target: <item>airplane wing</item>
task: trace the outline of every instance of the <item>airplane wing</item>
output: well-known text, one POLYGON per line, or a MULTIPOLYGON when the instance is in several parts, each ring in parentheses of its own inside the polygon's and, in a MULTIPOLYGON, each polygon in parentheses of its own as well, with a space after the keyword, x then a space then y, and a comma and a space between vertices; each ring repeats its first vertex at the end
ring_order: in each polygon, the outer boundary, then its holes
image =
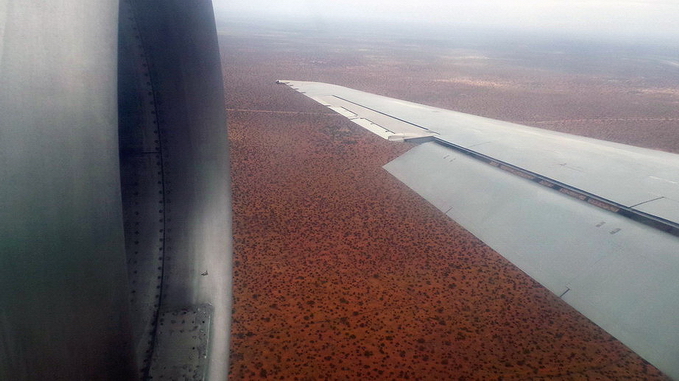
POLYGON ((386 139, 412 141, 422 143, 383 167, 390 173, 565 301, 671 377, 679 379, 679 285, 675 280, 679 274, 679 155, 534 128, 385 97, 330 84, 298 81, 278 81, 348 118, 355 123, 386 139))

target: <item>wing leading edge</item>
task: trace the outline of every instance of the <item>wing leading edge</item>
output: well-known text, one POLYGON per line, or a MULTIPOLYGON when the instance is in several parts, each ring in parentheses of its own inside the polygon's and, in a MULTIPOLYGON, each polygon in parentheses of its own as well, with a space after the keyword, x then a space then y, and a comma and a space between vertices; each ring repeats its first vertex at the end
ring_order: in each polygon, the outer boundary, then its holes
POLYGON ((679 312, 679 284, 673 281, 679 273, 679 155, 549 131, 408 102, 323 83, 294 81, 279 81, 343 115, 381 137, 392 140, 416 139, 425 142, 384 166, 389 172, 572 306, 673 378, 679 378, 679 334, 675 317, 679 312))

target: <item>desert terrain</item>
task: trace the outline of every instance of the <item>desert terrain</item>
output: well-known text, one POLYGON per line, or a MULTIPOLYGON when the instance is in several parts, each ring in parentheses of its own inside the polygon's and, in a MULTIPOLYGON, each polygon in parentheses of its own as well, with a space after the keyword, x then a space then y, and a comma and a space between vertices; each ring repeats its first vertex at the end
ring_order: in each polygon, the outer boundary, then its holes
POLYGON ((417 29, 358 26, 301 25, 222 20, 218 25, 223 66, 232 161, 234 224, 234 296, 230 379, 333 380, 528 380, 665 380, 664 375, 388 174, 382 166, 413 147, 410 143, 387 142, 275 81, 279 79, 322 81, 443 108, 639 146, 679 153, 679 59, 662 46, 601 43, 541 37, 479 35, 471 31, 433 33, 417 29))

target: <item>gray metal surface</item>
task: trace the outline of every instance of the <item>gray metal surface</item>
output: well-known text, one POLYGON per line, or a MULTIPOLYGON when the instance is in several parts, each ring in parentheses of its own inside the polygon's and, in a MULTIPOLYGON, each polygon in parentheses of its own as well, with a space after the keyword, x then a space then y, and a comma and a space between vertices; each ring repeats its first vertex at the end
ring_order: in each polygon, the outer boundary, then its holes
POLYGON ((130 323, 118 157, 117 92, 117 1, 71 2, 2 1, 0 21, 3 30, 0 71, 0 380, 130 380, 135 372, 131 349, 130 323))
POLYGON ((679 237, 673 227, 679 220, 679 156, 671 154, 552 132, 392 99, 332 85, 308 82, 284 81, 288 85, 327 106, 340 105, 359 119, 368 114, 365 109, 392 117, 395 123, 382 120, 382 124, 395 133, 404 122, 436 132, 429 142, 423 143, 386 165, 385 169, 524 271, 671 377, 679 379, 679 322, 679 284, 674 281, 679 274, 679 237), (669 234, 653 224, 647 225, 629 211, 646 213, 671 221, 662 228, 675 233, 669 234), (631 208, 620 210, 615 204, 631 208), (332 98, 342 98, 336 105, 332 98))
POLYGON ((431 141, 418 146, 385 166, 389 172, 550 290, 635 351, 674 378, 679 377, 679 332, 675 318, 679 313, 679 284, 674 280, 679 272, 679 238, 570 197, 492 166, 431 141))
POLYGON ((118 73, 119 105, 119 132, 122 194, 124 217, 126 255, 130 293, 129 297, 133 319, 133 348, 140 378, 147 373, 153 353, 155 332, 163 277, 165 223, 158 211, 164 208, 163 170, 155 108, 155 95, 149 76, 148 63, 150 59, 145 52, 134 10, 128 1, 122 1, 120 5, 119 62, 118 73))
POLYGON ((210 322, 212 315, 212 306, 206 305, 172 311, 166 310, 159 316, 159 326, 157 334, 158 347, 153 354, 153 365, 150 370, 150 378, 164 380, 203 380, 207 369, 208 361, 208 350, 210 322), (191 345, 191 350, 186 350, 186 344, 191 345))
POLYGON ((220 62, 211 3, 207 1, 157 1, 139 0, 85 2, 67 0, 55 3, 0 0, 0 229, 0 380, 129 380, 153 377, 221 380, 227 378, 231 299, 230 173, 220 62), (165 321, 175 314, 192 316, 179 322, 165 321))
MULTIPOLYGON (((679 155, 555 132, 427 106, 367 93, 339 86, 314 82, 292 81, 281 81, 314 99, 321 99, 328 104, 334 98, 341 97, 343 106, 360 117, 361 109, 368 108, 392 117, 397 122, 405 121, 422 127, 437 134, 436 138, 513 165, 630 208, 639 206, 642 211, 652 210, 657 217, 679 224, 679 208, 668 208, 660 205, 674 205, 679 202, 679 155), (358 105, 354 108, 346 106, 347 100, 358 105), (665 204, 664 199, 673 201, 665 204)), ((398 130, 398 123, 393 123, 394 129, 398 130)))
MULTIPOLYGON (((158 266, 152 265, 143 271, 149 271, 147 278, 157 279, 156 270, 160 267, 162 274, 158 300, 149 293, 142 305, 156 307, 152 328, 151 352, 167 350, 161 348, 164 342, 157 335, 159 314, 206 305, 211 306, 207 351, 208 355, 206 375, 209 380, 225 379, 228 372, 231 296, 231 233, 229 163, 228 141, 226 131, 221 68, 211 2, 205 0, 195 1, 171 0, 160 3, 150 0, 135 0, 128 3, 134 23, 129 39, 143 50, 144 59, 137 61, 138 69, 131 71, 143 73, 130 85, 137 101, 128 108, 121 107, 121 118, 130 121, 129 125, 136 137, 122 156, 130 160, 146 160, 150 165, 141 171, 147 177, 161 176, 161 190, 149 183, 144 191, 134 188, 123 188, 123 194, 149 194, 139 205, 156 205, 142 219, 151 225, 147 234, 154 237, 160 232, 158 248, 151 244, 138 253, 152 261, 160 260, 158 266), (163 226, 155 226, 156 220, 163 226)), ((157 356, 142 369, 174 368, 169 362, 175 357, 157 356)), ((180 351, 189 354, 200 349, 187 340, 180 351)), ((137 251, 135 241, 128 242, 128 254, 137 251)), ((181 345, 181 340, 172 340, 172 346, 181 345)))

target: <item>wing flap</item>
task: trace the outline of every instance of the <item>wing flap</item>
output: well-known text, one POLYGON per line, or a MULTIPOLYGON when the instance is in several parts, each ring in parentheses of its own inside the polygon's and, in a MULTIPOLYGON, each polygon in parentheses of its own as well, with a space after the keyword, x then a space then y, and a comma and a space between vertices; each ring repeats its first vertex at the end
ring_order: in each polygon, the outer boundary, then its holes
MULTIPOLYGON (((316 100, 322 99, 322 104, 340 105, 360 118, 366 118, 378 124, 383 128, 398 133, 420 133, 444 144, 453 145, 536 174, 555 183, 563 184, 611 203, 634 211, 636 206, 651 202, 660 198, 679 200, 679 155, 550 131, 432 107, 367 93, 339 86, 322 83, 297 81, 279 81, 316 100), (381 115, 379 121, 373 114, 381 115)), ((653 216, 679 227, 679 209, 663 210, 657 202, 657 208, 651 208, 652 203, 637 211, 651 210, 658 211, 653 216)))
POLYGON ((675 329, 673 318, 679 314, 679 285, 673 281, 679 273, 679 238, 572 197, 565 197, 559 192, 475 159, 444 146, 430 142, 418 146, 386 165, 385 169, 525 272, 638 353, 672 376, 679 376, 679 369, 673 360, 679 357, 679 330, 675 329))
POLYGON ((426 138, 436 135, 434 132, 430 131, 426 128, 412 123, 405 120, 401 120, 392 116, 370 108, 349 99, 345 99, 341 95, 330 92, 319 91, 313 88, 308 89, 306 85, 308 82, 301 83, 297 82, 279 80, 278 83, 285 84, 345 117, 362 127, 385 139, 394 140, 405 140, 426 138))
POLYGON ((284 83, 327 106, 341 107, 357 116, 352 121, 374 128, 375 123, 394 135, 382 134, 390 139, 410 131, 399 130, 405 125, 427 135, 429 140, 386 165, 385 169, 521 269, 670 376, 679 378, 679 330, 675 321, 679 311, 679 284, 675 280, 679 271, 679 155, 538 129, 389 98, 329 84, 311 82, 285 81, 284 83))

